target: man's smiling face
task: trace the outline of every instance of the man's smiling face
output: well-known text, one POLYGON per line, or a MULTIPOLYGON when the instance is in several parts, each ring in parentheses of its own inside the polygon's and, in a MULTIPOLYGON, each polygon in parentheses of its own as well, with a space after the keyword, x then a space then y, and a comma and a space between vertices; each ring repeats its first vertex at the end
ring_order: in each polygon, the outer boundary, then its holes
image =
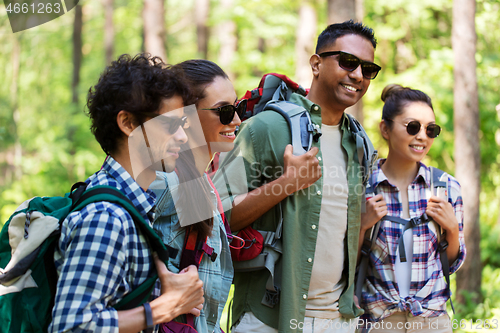
MULTIPOLYGON (((362 73, 361 66, 350 72, 341 68, 338 62, 338 55, 325 57, 320 59, 319 69, 317 78, 319 83, 319 89, 324 96, 324 100, 332 103, 332 108, 344 109, 353 105, 366 93, 370 83, 370 79, 363 77, 362 73)), ((359 35, 351 34, 337 38, 335 42, 319 52, 337 51, 341 51, 352 54, 362 60, 370 62, 374 62, 374 48, 369 40, 359 35)))

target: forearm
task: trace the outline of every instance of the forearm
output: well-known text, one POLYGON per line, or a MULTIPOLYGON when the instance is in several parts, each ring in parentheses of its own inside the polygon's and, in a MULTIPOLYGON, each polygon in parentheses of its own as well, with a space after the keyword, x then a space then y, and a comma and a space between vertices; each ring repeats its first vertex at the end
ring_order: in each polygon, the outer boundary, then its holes
POLYGON ((446 234, 446 239, 448 243, 448 249, 447 247, 446 252, 448 259, 448 261, 450 265, 458 258, 460 249, 459 234, 458 229, 458 227, 456 231, 447 231, 446 234))
POLYGON ((146 323, 146 318, 145 314, 144 307, 141 306, 136 308, 129 310, 118 311, 118 315, 119 331, 121 333, 136 333, 141 331, 147 328, 146 323))
MULTIPOLYGON (((137 333, 147 328, 146 315, 143 305, 130 310, 118 311, 119 331, 121 333, 137 333)), ((172 306, 170 310, 166 310, 161 308, 163 305, 154 301, 150 303, 153 319, 153 324, 155 325, 171 321, 179 315, 181 314, 180 311, 172 306)), ((176 303, 172 301, 171 304, 176 303)))
POLYGON ((294 193, 293 185, 295 185, 284 177, 279 177, 279 178, 245 194, 239 195, 234 199, 233 206, 231 213, 231 230, 236 231, 243 229, 252 223, 284 199, 289 195, 294 193))

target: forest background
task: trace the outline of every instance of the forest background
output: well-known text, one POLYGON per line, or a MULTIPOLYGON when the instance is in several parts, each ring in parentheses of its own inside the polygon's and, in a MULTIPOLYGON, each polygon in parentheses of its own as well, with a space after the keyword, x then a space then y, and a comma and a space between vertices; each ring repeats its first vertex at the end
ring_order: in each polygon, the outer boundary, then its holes
POLYGON ((374 60, 384 68, 371 85, 363 100, 350 110, 362 121, 381 157, 386 156, 387 148, 378 131, 382 105, 380 94, 386 84, 396 83, 422 90, 431 96, 436 113, 436 120, 443 128, 442 134, 436 139, 425 163, 438 167, 456 176, 463 186, 468 257, 463 269, 451 279, 457 313, 453 316, 456 331, 480 332, 500 326, 500 134, 499 125, 500 103, 500 2, 496 0, 306 0, 85 0, 65 15, 45 24, 22 32, 12 33, 4 4, 0 7, 0 226, 21 202, 36 195, 51 196, 65 194, 73 182, 84 179, 100 168, 105 156, 89 131, 89 122, 84 112, 86 95, 106 65, 121 54, 148 51, 173 64, 190 58, 206 58, 216 62, 229 73, 239 96, 257 86, 262 74, 270 72, 284 73, 308 88, 311 79, 308 58, 313 53, 317 36, 328 24, 351 18, 359 20, 373 28, 379 43, 374 60))

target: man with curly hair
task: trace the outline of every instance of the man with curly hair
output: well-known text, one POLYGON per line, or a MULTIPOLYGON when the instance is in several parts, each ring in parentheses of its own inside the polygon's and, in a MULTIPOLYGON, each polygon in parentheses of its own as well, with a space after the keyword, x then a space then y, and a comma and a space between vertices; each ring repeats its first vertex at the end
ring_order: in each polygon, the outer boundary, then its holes
MULTIPOLYGON (((157 330, 157 324, 169 321, 181 314, 190 312, 198 316, 203 300, 202 283, 194 266, 187 267, 181 275, 170 273, 162 262, 152 252, 145 237, 136 227, 130 214, 119 205, 107 202, 95 202, 68 216, 61 225, 61 235, 54 256, 56 268, 59 276, 49 332, 132 332, 157 330), (153 275, 158 272, 160 284, 151 297, 151 302, 131 310, 117 311, 112 307, 153 275)), ((183 107, 193 100, 181 74, 165 67, 161 59, 143 53, 133 57, 124 54, 106 68, 96 85, 89 90, 87 104, 93 133, 107 156, 101 169, 86 180, 88 189, 100 185, 114 186, 129 198, 146 221, 152 221, 155 197, 148 187, 155 177, 155 167, 143 162, 144 168, 133 168, 133 151, 141 148, 135 139, 143 134, 147 149, 165 172, 173 171, 180 147, 187 139, 184 129, 186 122, 183 107), (155 136, 154 144, 157 149, 150 149, 153 143, 150 136, 148 141, 144 127, 155 136)))

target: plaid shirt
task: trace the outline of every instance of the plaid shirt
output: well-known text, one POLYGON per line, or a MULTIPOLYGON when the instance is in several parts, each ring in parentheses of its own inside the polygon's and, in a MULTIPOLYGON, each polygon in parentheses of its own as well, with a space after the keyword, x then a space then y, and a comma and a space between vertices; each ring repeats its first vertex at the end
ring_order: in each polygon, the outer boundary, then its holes
MULTIPOLYGON (((207 245, 213 248, 217 256, 213 263, 207 255, 203 255, 198 271, 199 276, 203 283, 205 301, 200 316, 195 318, 195 329, 199 332, 221 332, 220 323, 224 307, 226 303, 233 278, 233 268, 228 240, 225 227, 220 213, 215 210, 212 235, 207 238, 207 245)), ((177 194, 178 178, 175 172, 170 173, 158 172, 156 180, 152 183, 150 188, 153 189, 158 198, 155 220, 153 226, 160 233, 165 244, 180 250, 184 248, 184 241, 186 228, 181 227, 178 214, 174 205, 174 198, 177 194)), ((182 251, 179 251, 176 258, 169 261, 169 270, 178 273, 182 251)), ((216 193, 212 190, 211 195, 215 207, 217 207, 216 193)), ((206 181, 208 176, 204 175, 206 181)))
MULTIPOLYGON (((363 286, 361 306, 366 310, 362 318, 371 321, 379 321, 398 311, 410 311, 414 316, 431 317, 438 316, 446 312, 446 302, 450 296, 442 270, 437 250, 438 244, 434 223, 422 224, 412 229, 413 235, 413 253, 410 288, 408 297, 401 299, 399 293, 394 271, 398 242, 403 232, 403 225, 389 221, 382 221, 374 247, 371 252, 366 282, 363 286)), ((430 196, 430 170, 421 162, 417 176, 408 188, 409 213, 411 218, 419 217, 425 212, 427 205, 427 200, 430 196)), ((398 188, 390 183, 381 168, 384 160, 379 160, 369 181, 375 193, 382 194, 387 205, 389 216, 402 217, 403 209, 398 188)), ((463 222, 464 216, 460 185, 453 176, 448 177, 448 200, 453 206, 459 225, 459 240, 460 246, 458 258, 450 266, 450 274, 455 272, 464 261, 466 252, 463 231, 463 222)))
MULTIPOLYGON (((118 332, 118 313, 112 306, 137 287, 156 271, 151 252, 145 238, 138 231, 129 213, 118 205, 106 202, 97 202, 88 205, 80 211, 72 213, 63 221, 58 247, 54 254, 56 268, 59 275, 55 303, 52 314, 53 321, 49 327, 49 332, 118 332)), ((118 188, 132 201, 139 212, 148 221, 148 214, 154 205, 155 195, 149 191, 145 192, 114 158, 108 157, 101 170, 93 175, 87 180, 88 188, 98 185, 109 185, 118 188)), ((158 289, 154 292, 158 296, 158 289)))

